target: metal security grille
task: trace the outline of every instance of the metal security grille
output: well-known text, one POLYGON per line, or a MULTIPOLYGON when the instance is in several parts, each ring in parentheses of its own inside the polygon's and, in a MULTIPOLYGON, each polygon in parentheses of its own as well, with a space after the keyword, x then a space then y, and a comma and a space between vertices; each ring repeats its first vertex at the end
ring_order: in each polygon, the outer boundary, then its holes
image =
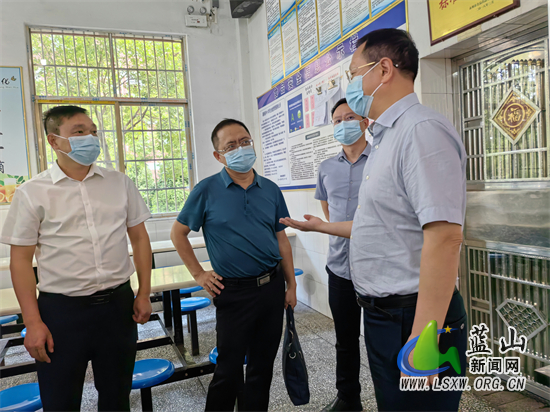
POLYGON ((55 155, 45 140, 40 122, 41 115, 52 106, 62 104, 74 104, 86 108, 97 126, 102 149, 98 165, 123 171, 135 182, 152 213, 158 215, 180 211, 192 186, 188 159, 192 157, 188 138, 190 134, 188 104, 186 96, 186 76, 183 38, 172 36, 155 36, 83 31, 70 29, 30 28, 31 59, 34 76, 34 95, 37 129, 41 131, 39 149, 41 168, 46 169, 55 159, 55 155))
POLYGON ((470 316, 471 324, 487 323, 490 330, 489 341, 494 354, 499 354, 499 340, 502 336, 508 339, 508 326, 514 326, 519 333, 528 337, 527 351, 523 354, 516 352, 507 354, 507 356, 520 356, 522 372, 534 385, 538 385, 534 380, 535 370, 550 364, 550 287, 550 259, 480 248, 468 247, 468 276, 470 295, 470 316))
MULTIPOLYGON (((98 128, 97 133, 100 140, 101 149, 101 153, 97 161, 97 165, 106 168, 116 170, 119 161, 117 148, 116 135, 116 129, 114 108, 114 104, 95 104, 93 105, 79 104, 79 106, 85 108, 88 112, 92 120, 98 128)), ((56 155, 50 145, 46 145, 47 163, 48 169, 56 159, 56 155)), ((45 104, 41 106, 44 112, 55 106, 51 104, 45 104)))
POLYGON ((548 105, 548 96, 543 92, 548 86, 547 72, 548 68, 548 49, 546 41, 539 41, 494 55, 486 59, 460 67, 461 109, 462 137, 468 156, 467 179, 471 181, 500 181, 549 179, 549 172, 547 129, 548 115, 545 110, 548 105))

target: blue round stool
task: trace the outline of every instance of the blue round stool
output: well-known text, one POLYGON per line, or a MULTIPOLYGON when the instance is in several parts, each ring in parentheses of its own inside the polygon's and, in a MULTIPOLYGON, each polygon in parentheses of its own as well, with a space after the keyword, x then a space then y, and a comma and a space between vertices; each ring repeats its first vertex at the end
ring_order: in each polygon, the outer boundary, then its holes
POLYGON ((203 297, 190 297, 181 300, 180 302, 182 315, 187 315, 188 322, 187 323, 188 327, 188 331, 191 336, 192 355, 195 356, 199 355, 199 351, 198 332, 197 324, 196 311, 203 308, 208 307, 211 303, 210 299, 203 297))
POLYGON ((181 300, 181 309, 182 313, 187 312, 195 311, 209 306, 211 303, 210 299, 203 297, 192 297, 181 300))
POLYGON ((146 359, 135 362, 135 365, 132 378, 132 389, 140 389, 141 393, 142 410, 150 412, 153 411, 151 387, 163 382, 172 376, 175 369, 173 363, 164 359, 146 359))
POLYGON ((28 383, 12 387, 1 391, 0 392, 0 412, 14 411, 19 412, 36 411, 42 408, 42 404, 40 396, 39 387, 38 383, 28 383))
MULTIPOLYGON (((10 333, 10 331, 3 331, 2 325, 13 322, 18 320, 18 315, 9 315, 7 316, 1 316, 0 319, 0 339, 2 338, 4 333, 10 333)), ((13 327, 11 326, 7 326, 5 327, 9 329, 13 327)))
POLYGON ((21 337, 25 337, 27 332, 26 328, 24 328, 21 332, 21 337))
POLYGON ((190 297, 191 293, 193 293, 204 289, 200 286, 195 286, 193 287, 192 287, 180 289, 180 295, 183 297, 185 297, 185 295, 189 295, 190 297))
POLYGON ((4 316, 0 317, 0 325, 3 325, 17 320, 18 319, 18 315, 7 315, 9 316, 4 316))
POLYGON ((300 268, 296 268, 294 269, 295 275, 295 276, 299 276, 303 274, 304 273, 303 270, 299 269, 300 268))
MULTIPOLYGON (((214 347, 211 351, 209 355, 209 359, 211 363, 216 364, 217 364, 218 351, 217 347, 214 347)), ((246 355, 245 357, 244 363, 246 366, 247 362, 246 355)))

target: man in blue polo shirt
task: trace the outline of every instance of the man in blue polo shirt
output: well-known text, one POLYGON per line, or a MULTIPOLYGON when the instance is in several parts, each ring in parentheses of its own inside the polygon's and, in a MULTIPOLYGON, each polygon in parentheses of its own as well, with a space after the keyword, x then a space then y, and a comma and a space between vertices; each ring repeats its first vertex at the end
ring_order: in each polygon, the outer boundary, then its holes
MULTIPOLYGON (((361 315, 361 307, 357 304, 355 290, 351 280, 349 256, 349 239, 330 235, 326 269, 328 274, 329 296, 329 304, 333 317, 336 335, 336 387, 338 391, 337 397, 321 411, 327 412, 340 411, 362 411, 360 394, 361 388, 359 381, 360 363, 360 348, 359 343, 361 315)), ((320 200, 325 217, 330 222, 345 222, 353 219, 358 205, 358 194, 364 167, 371 149, 364 137, 369 120, 351 111, 345 97, 336 103, 331 112, 335 139, 342 144, 342 152, 322 162, 319 167, 315 198, 320 200)))
POLYGON ((212 133, 215 158, 225 166, 220 173, 205 179, 196 185, 190 194, 172 229, 171 237, 180 256, 198 283, 213 297, 216 308, 218 360, 214 375, 209 387, 206 404, 206 411, 233 411, 238 392, 243 388, 243 364, 246 355, 247 360, 246 379, 244 383, 244 405, 238 405, 241 410, 267 411, 274 364, 282 333, 283 310, 287 305, 296 306, 296 285, 291 246, 279 219, 289 216, 284 197, 276 184, 256 173, 252 167, 256 159, 252 138, 246 126, 238 120, 225 119, 216 126, 212 133), (203 229, 206 245, 214 271, 204 271, 196 258, 187 236, 191 230, 196 231, 203 229))

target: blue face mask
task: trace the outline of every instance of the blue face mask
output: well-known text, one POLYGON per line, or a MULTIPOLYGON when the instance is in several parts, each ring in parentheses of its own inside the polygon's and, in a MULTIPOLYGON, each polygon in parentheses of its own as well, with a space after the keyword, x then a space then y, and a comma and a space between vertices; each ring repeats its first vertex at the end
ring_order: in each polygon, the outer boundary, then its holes
POLYGON ((383 82, 378 86, 370 96, 365 96, 363 92, 363 88, 362 83, 363 78, 375 68, 379 63, 377 63, 364 75, 360 76, 356 76, 348 86, 346 92, 346 99, 349 106, 353 112, 363 117, 368 117, 372 103, 374 95, 378 89, 382 86, 383 82))
POLYGON ((228 168, 234 171, 241 173, 245 173, 251 170, 256 160, 256 155, 253 146, 249 146, 245 147, 240 147, 237 149, 225 154, 224 156, 226 160, 228 168))
POLYGON ((99 138, 90 134, 85 136, 75 136, 68 138, 62 136, 56 135, 57 137, 68 140, 71 146, 71 151, 68 153, 59 150, 60 152, 65 154, 75 162, 84 166, 89 166, 96 161, 101 151, 99 140, 99 138))
POLYGON ((358 141, 359 139, 364 133, 361 129, 359 120, 352 120, 348 121, 343 121, 334 127, 334 136, 337 141, 346 146, 351 145, 358 141))

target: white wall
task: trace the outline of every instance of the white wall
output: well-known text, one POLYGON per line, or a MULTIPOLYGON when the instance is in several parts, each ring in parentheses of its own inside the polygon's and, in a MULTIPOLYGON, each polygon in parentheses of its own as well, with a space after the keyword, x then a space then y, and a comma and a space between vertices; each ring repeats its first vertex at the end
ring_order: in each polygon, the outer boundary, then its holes
MULTIPOLYGON (((35 129, 33 123, 25 25, 61 26, 71 28, 95 29, 180 35, 187 34, 189 77, 190 89, 188 93, 191 103, 196 171, 195 176, 198 181, 219 171, 221 168, 212 155, 210 136, 212 129, 224 117, 242 118, 243 105, 243 83, 249 80, 241 78, 241 62, 238 58, 238 20, 231 18, 228 1, 220 1, 218 23, 207 29, 185 27, 184 20, 185 10, 192 1, 163 1, 159 0, 137 1, 119 0, 103 1, 73 0, 69 2, 48 0, 35 1, 27 0, 0 0, 0 65, 22 66, 24 73, 25 100, 31 164, 33 176, 38 172, 35 147, 35 129)), ((164 240, 169 238, 169 231, 174 219, 164 219, 148 223, 148 230, 152 240, 164 240)), ((167 254, 159 256, 158 266, 178 262, 180 258, 167 254)), ((0 229, 5 219, 8 207, 0 207, 0 229)), ((0 257, 9 256, 9 247, 0 245, 0 257)), ((0 272, 0 286, 8 282, 9 274, 0 272)), ((199 3, 193 2, 196 10, 199 3)))

